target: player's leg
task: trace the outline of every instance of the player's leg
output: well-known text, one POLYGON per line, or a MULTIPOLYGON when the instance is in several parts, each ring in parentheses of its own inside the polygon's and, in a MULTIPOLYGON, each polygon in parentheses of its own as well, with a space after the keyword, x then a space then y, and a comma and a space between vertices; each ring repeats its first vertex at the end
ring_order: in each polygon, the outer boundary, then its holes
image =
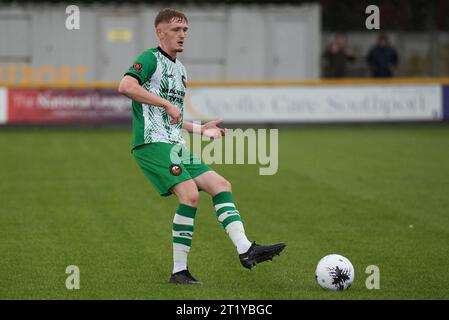
POLYGON ((208 171, 194 178, 195 183, 200 189, 205 191, 212 196, 213 203, 218 220, 225 230, 236 247, 239 254, 246 253, 251 246, 251 243, 246 236, 243 224, 241 220, 240 214, 236 207, 231 191, 231 184, 224 178, 214 171, 208 171))
POLYGON ((187 259, 192 243, 195 216, 199 201, 199 193, 196 185, 192 179, 177 183, 170 191, 178 197, 179 205, 174 216, 172 232, 173 240, 173 272, 169 282, 183 284, 199 284, 201 282, 192 277, 188 269, 187 259))
POLYGON ((151 143, 139 147, 133 150, 134 157, 146 176, 161 196, 167 196, 174 193, 178 198, 180 203, 176 211, 173 221, 173 252, 174 262, 173 273, 170 278, 170 282, 187 284, 198 283, 189 273, 187 269, 187 258, 191 245, 193 233, 194 220, 199 197, 197 187, 186 169, 181 164, 177 165, 173 164, 170 156, 174 146, 166 143, 151 143))
POLYGON ((271 260, 274 256, 279 254, 285 247, 285 243, 279 243, 271 245, 260 245, 255 243, 251 243, 246 236, 243 224, 241 220, 240 214, 236 206, 231 193, 232 189, 230 182, 215 172, 213 171, 208 171, 193 178, 198 188, 207 192, 212 196, 213 203, 216 213, 218 219, 234 244, 239 254, 240 260, 243 266, 249 269, 256 264, 264 261, 271 260))

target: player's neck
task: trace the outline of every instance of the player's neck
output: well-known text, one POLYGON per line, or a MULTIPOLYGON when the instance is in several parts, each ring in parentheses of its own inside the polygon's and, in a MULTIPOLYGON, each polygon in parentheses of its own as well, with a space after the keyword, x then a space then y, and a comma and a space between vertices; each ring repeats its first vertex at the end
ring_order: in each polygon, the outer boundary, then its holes
POLYGON ((162 52, 164 54, 168 57, 172 59, 171 60, 175 61, 177 56, 177 52, 176 51, 172 51, 168 50, 166 46, 165 46, 161 43, 160 45, 159 43, 159 48, 162 52))

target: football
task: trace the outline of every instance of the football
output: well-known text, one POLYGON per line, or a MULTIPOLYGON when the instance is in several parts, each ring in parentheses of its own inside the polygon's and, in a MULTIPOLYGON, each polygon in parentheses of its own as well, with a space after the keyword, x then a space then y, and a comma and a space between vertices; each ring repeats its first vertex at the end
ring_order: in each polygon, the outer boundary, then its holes
POLYGON ((341 255, 335 254, 330 254, 322 258, 318 263, 315 274, 316 279, 318 283, 323 289, 330 290, 345 290, 350 288, 354 280, 355 272, 352 263, 345 257, 341 255))

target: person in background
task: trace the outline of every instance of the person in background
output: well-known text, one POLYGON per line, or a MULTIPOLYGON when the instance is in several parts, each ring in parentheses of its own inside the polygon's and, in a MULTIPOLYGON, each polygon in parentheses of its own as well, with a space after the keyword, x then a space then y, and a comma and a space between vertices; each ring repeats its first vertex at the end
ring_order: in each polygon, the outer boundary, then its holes
POLYGON ((395 49, 390 45, 388 37, 386 34, 379 35, 377 44, 371 48, 368 54, 367 59, 370 69, 372 77, 392 77, 394 68, 398 65, 398 55, 395 49))
POLYGON ((325 76, 332 78, 341 78, 346 76, 347 72, 347 61, 354 61, 355 57, 351 49, 347 48, 347 39, 345 35, 341 34, 337 34, 332 42, 326 50, 324 54, 325 66, 325 76))

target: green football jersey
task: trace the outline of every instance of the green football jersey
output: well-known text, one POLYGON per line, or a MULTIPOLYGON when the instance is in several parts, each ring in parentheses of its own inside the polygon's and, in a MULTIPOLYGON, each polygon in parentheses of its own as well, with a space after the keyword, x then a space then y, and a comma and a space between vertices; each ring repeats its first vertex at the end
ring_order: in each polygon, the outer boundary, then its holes
POLYGON ((132 100, 132 136, 131 147, 133 149, 141 145, 156 142, 162 142, 174 144, 184 143, 181 133, 183 114, 184 108, 183 104, 186 88, 186 69, 178 59, 174 60, 165 52, 160 47, 148 49, 142 52, 135 60, 133 64, 125 74, 135 77, 144 89, 169 101, 179 109, 181 113, 181 123, 177 124, 170 124, 171 118, 164 108, 157 106, 142 104, 136 101, 132 100))

